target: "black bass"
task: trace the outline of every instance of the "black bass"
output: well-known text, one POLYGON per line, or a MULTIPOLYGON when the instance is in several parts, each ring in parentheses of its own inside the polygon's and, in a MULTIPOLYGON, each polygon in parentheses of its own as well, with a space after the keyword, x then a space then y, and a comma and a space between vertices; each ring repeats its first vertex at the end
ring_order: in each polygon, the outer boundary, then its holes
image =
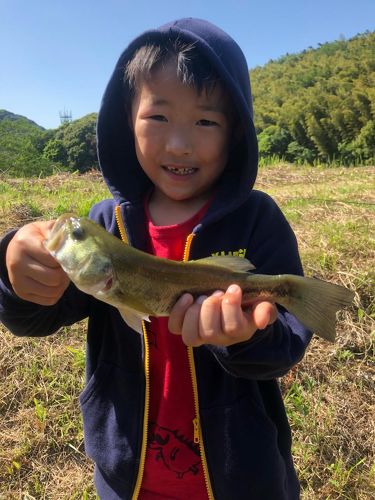
POLYGON ((226 290, 230 284, 238 284, 243 291, 243 308, 256 299, 268 300, 282 306, 299 319, 309 330, 330 341, 334 341, 336 312, 353 301, 354 293, 344 287, 316 279, 292 275, 283 275, 271 276, 247 273, 254 267, 248 260, 240 257, 208 257, 196 261, 178 262, 153 256, 129 246, 108 232, 102 227, 87 218, 79 218, 66 213, 57 219, 45 244, 48 251, 55 257, 69 277, 79 289, 117 308, 126 322, 136 331, 142 332, 142 320, 149 320, 149 316, 168 316, 173 306, 182 294, 189 293, 195 298, 204 295, 208 296, 217 290, 226 290))

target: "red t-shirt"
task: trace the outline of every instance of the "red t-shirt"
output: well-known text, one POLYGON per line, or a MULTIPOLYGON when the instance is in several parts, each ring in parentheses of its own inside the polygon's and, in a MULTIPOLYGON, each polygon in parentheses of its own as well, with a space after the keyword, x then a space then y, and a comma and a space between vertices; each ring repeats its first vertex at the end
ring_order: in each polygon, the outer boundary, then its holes
MULTIPOLYGON (((168 331, 168 318, 151 318, 151 324, 147 324, 147 328, 150 347, 150 396, 149 429, 145 466, 140 496, 140 500, 156 500, 185 499, 204 500, 208 499, 198 444, 193 443, 193 421, 195 414, 193 391, 187 349, 180 336, 172 334, 168 331)), ((182 260, 186 238, 201 219, 208 208, 207 203, 196 215, 183 223, 169 226, 155 226, 152 222, 146 205, 146 215, 148 220, 149 240, 149 252, 160 257, 176 260, 182 260)))

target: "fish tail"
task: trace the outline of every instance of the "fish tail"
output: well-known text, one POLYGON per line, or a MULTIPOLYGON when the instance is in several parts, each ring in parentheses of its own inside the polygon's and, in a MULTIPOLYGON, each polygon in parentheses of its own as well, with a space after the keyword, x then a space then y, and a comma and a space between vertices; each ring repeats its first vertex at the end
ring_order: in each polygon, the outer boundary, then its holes
POLYGON ((288 293, 281 297, 278 297, 277 302, 283 306, 310 330, 328 341, 334 342, 336 334, 335 335, 336 312, 346 306, 350 305, 354 298, 354 292, 342 286, 317 279, 291 275, 284 276, 288 283, 288 293))

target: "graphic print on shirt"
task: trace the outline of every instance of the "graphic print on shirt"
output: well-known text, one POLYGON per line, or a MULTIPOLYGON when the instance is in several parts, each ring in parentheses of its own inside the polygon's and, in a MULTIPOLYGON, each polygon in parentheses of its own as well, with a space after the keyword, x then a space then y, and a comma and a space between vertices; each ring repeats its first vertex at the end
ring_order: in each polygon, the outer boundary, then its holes
POLYGON ((179 479, 183 479, 186 474, 193 474, 194 476, 200 472, 200 457, 199 446, 193 443, 177 431, 166 428, 150 422, 150 429, 148 445, 148 453, 153 453, 155 461, 162 461, 165 467, 179 479))
POLYGON ((245 258, 246 250, 246 248, 241 248, 235 251, 226 251, 224 250, 211 253, 211 256, 232 256, 245 258))

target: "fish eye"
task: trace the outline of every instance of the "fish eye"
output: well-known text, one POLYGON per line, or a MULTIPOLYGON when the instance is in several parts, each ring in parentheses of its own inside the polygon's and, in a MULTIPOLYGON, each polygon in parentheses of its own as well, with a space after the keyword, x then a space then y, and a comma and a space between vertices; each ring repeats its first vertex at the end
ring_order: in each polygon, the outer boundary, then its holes
POLYGON ((79 227, 75 227, 72 231, 72 237, 76 240, 83 240, 85 235, 85 233, 81 226, 77 226, 79 227))

